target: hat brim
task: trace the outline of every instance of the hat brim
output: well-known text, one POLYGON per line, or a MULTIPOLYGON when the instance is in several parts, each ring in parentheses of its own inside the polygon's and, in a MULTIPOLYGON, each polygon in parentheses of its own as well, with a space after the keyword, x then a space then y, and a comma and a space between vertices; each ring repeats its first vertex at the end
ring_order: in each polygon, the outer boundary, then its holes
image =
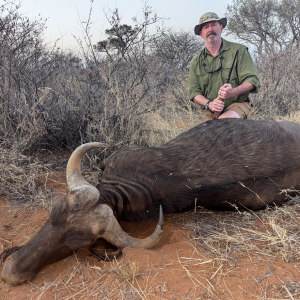
POLYGON ((216 19, 212 18, 213 19, 208 19, 208 20, 201 24, 196 25, 194 29, 194 33, 197 35, 200 35, 201 30, 203 25, 206 23, 213 21, 219 21, 223 26, 223 28, 225 28, 227 24, 227 18, 216 19))

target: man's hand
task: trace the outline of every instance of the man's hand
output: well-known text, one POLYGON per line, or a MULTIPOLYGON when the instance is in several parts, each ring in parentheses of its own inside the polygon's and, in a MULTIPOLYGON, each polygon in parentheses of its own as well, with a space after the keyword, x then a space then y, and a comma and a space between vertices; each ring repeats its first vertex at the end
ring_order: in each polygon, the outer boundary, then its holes
POLYGON ((233 89, 231 84, 225 84, 221 87, 220 88, 218 93, 218 97, 212 101, 209 105, 209 109, 214 112, 222 112, 224 108, 224 99, 226 99, 230 98, 234 96, 233 89))
POLYGON ((220 97, 219 97, 215 99, 209 103, 209 109, 214 112, 222 112, 222 111, 224 108, 224 102, 222 98, 220 97))
POLYGON ((227 99, 233 97, 233 89, 231 84, 225 84, 221 87, 220 88, 218 93, 218 97, 212 101, 209 105, 209 109, 214 112, 222 112, 224 108, 224 99, 227 99))
POLYGON ((230 97, 236 96, 234 92, 234 89, 233 89, 231 84, 229 84, 225 83, 224 85, 220 87, 218 94, 220 98, 225 99, 232 98, 230 97))

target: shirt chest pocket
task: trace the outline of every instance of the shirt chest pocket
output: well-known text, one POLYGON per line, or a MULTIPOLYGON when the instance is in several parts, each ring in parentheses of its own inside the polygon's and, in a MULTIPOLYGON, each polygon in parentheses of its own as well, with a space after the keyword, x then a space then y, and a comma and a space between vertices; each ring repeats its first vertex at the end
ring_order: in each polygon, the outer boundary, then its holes
POLYGON ((201 68, 199 64, 196 70, 197 75, 199 82, 200 85, 202 89, 206 87, 209 83, 209 74, 207 73, 203 70, 203 68, 202 66, 201 68))
MULTIPOLYGON (((232 62, 223 62, 222 73, 222 75, 224 82, 227 82, 227 80, 229 76, 232 65, 232 62)), ((232 69, 231 75, 230 76, 229 83, 232 82, 238 83, 238 79, 237 68, 236 63, 235 63, 232 69)))

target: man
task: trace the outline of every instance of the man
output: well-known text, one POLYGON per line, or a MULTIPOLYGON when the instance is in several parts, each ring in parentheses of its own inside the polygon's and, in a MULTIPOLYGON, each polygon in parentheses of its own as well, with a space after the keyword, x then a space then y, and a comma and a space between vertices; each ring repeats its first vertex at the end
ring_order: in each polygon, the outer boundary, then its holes
POLYGON ((190 96, 191 100, 203 106, 206 115, 208 119, 214 119, 214 112, 220 114, 219 118, 247 118, 251 110, 251 106, 249 98, 249 93, 257 93, 260 86, 258 74, 247 48, 240 44, 227 41, 220 36, 227 23, 227 18, 219 18, 216 13, 209 12, 201 16, 199 24, 195 26, 194 33, 202 37, 205 43, 205 48, 192 59, 190 66, 189 78, 190 96), (228 83, 226 83, 232 66, 233 66, 230 78, 228 83), (237 55, 234 61, 235 54, 237 55))

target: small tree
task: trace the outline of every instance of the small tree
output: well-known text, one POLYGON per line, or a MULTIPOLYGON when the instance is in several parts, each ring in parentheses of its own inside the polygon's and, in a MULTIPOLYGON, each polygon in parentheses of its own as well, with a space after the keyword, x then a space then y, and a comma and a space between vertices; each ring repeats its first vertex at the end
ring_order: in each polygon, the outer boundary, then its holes
POLYGON ((300 4, 300 0, 284 0, 280 1, 274 0, 233 0, 233 4, 227 6, 226 16, 228 19, 228 24, 227 28, 228 34, 234 36, 243 41, 254 46, 259 54, 265 53, 276 50, 281 51, 292 45, 298 45, 300 40, 300 13, 299 8, 300 4))
MULTIPOLYGON (((87 71, 91 80, 89 90, 85 92, 93 94, 91 112, 87 121, 87 131, 98 128, 92 132, 102 134, 96 139, 120 143, 121 141, 127 143, 133 140, 137 143, 141 143, 139 137, 144 125, 146 114, 157 110, 165 102, 164 88, 168 83, 168 77, 172 72, 158 58, 151 55, 151 42, 154 37, 159 38, 164 32, 163 26, 158 29, 161 20, 145 2, 140 20, 136 17, 132 18, 132 24, 124 24, 117 8, 105 14, 111 27, 105 31, 108 38, 99 42, 93 46, 91 42, 90 23, 85 23, 85 40, 87 44, 82 50, 86 61, 87 71), (157 31, 150 31, 150 26, 157 25, 157 31)), ((91 131, 88 136, 82 137, 91 140, 91 131)))
POLYGON ((300 0, 284 0, 279 3, 278 10, 278 15, 281 21, 280 26, 284 26, 286 28, 288 40, 290 45, 299 45, 300 41, 300 9, 299 11, 300 5, 300 0))
POLYGON ((137 36, 139 32, 139 28, 135 26, 134 30, 131 26, 124 24, 122 25, 118 25, 109 29, 105 29, 105 34, 109 36, 107 40, 100 41, 94 46, 97 51, 109 53, 110 50, 117 50, 117 53, 124 57, 126 53, 126 51, 130 46, 130 44, 134 42, 137 38, 137 36))
MULTIPOLYGON (((100 41, 95 45, 93 46, 94 50, 101 52, 105 52, 107 56, 111 59, 114 54, 116 54, 123 59, 128 58, 129 52, 130 54, 134 47, 139 47, 140 50, 145 51, 153 36, 159 37, 161 35, 159 31, 151 35, 149 32, 149 26, 155 24, 161 20, 152 10, 153 9, 144 2, 143 12, 143 20, 139 22, 136 17, 132 18, 134 25, 121 24, 122 19, 117 8, 109 12, 111 13, 106 13, 106 17, 111 27, 110 29, 106 29, 105 34, 109 37, 105 40, 100 41)), ((162 32, 165 30, 161 28, 162 32)))
POLYGON ((226 16, 228 19, 228 24, 227 28, 228 34, 236 37, 241 40, 246 42, 251 45, 254 45, 260 55, 262 52, 275 47, 282 48, 285 42, 286 27, 279 26, 280 21, 277 14, 278 8, 277 0, 233 0, 233 4, 227 6, 226 16))

